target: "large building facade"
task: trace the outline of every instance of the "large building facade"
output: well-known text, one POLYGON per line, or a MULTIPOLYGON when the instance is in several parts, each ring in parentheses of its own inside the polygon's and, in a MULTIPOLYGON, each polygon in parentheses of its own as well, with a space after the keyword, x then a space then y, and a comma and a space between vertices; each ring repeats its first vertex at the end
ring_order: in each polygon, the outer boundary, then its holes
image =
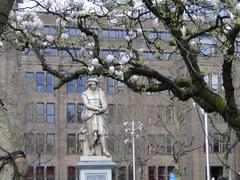
MULTIPOLYGON (((125 132, 124 121, 130 126, 132 121, 143 123, 144 128, 138 132, 139 136, 136 140, 136 155, 137 179, 148 180, 159 180, 170 179, 171 172, 175 174, 174 167, 180 167, 182 180, 200 180, 205 179, 206 169, 206 162, 204 144, 205 133, 203 117, 198 107, 193 106, 192 101, 181 102, 171 96, 170 92, 136 94, 129 90, 125 85, 110 78, 100 77, 100 87, 106 93, 109 106, 108 111, 109 147, 113 160, 119 165, 113 171, 113 180, 131 180, 133 175, 132 166, 132 146, 129 134, 125 132), (178 162, 174 161, 174 156, 179 153, 178 162)), ((54 90, 54 86, 59 80, 43 70, 36 56, 31 52, 18 52, 12 51, 1 51, 1 72, 14 72, 18 70, 24 78, 25 92, 28 98, 25 105, 24 120, 25 128, 23 148, 30 165, 27 176, 28 180, 42 179, 69 180, 78 180, 77 172, 74 166, 79 162, 80 157, 83 153, 83 141, 79 135, 79 129, 84 123, 81 118, 81 114, 84 108, 80 94, 86 89, 86 77, 81 77, 64 85, 60 89, 54 90)), ((209 121, 210 161, 212 177, 216 179, 223 174, 223 157, 225 150, 224 144, 225 140, 219 133, 227 132, 228 127, 218 115, 209 114, 209 121), (214 118, 214 124, 210 123, 214 118)), ((219 92, 223 91, 220 75, 221 71, 220 57, 214 53, 214 44, 201 43, 199 57, 201 66, 209 72, 205 79, 213 91, 219 92)), ((149 62, 150 66, 154 67, 160 72, 166 75, 184 76, 185 72, 181 59, 177 54, 171 55, 166 53, 162 59, 169 57, 167 61, 156 60, 152 52, 145 50, 142 57, 149 62)), ((105 44, 106 48, 102 48, 102 56, 105 57, 112 50, 108 49, 106 44, 124 40, 126 32, 120 28, 102 29, 95 27, 105 44)), ((240 180, 240 164, 239 145, 234 145, 234 135, 229 146, 235 146, 231 149, 227 163, 229 175, 232 180, 240 180)), ((48 50, 47 57, 54 67, 59 60, 64 60, 70 58, 67 54, 54 48, 48 50)), ((54 21, 46 18, 44 33, 54 36, 55 30, 54 21)), ((69 27, 66 33, 73 38, 81 33, 77 28, 69 27)), ((166 41, 170 38, 170 34, 163 30, 157 35, 166 41)), ((240 74, 236 73, 235 81, 238 85, 240 74)), ((144 43, 143 38, 139 43, 140 48, 144 43)), ((1 77, 6 78, 6 73, 2 73, 1 77)), ((236 72, 240 65, 236 63, 236 72)), ((152 18, 147 13, 145 18, 152 18)), ((154 31, 150 35, 155 36, 154 31)))

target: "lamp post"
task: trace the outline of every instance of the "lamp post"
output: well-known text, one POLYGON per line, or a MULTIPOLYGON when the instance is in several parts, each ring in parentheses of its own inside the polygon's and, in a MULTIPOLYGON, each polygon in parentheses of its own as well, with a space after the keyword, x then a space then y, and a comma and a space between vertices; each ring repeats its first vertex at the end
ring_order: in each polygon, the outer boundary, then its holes
MULTIPOLYGON (((132 146, 132 154, 133 170, 133 180, 136 180, 136 165, 135 158, 136 160, 135 155, 135 137, 139 137, 138 136, 139 131, 143 128, 143 123, 142 123, 138 121, 138 123, 136 126, 134 121, 132 121, 130 127, 126 127, 130 124, 128 122, 124 122, 123 124, 125 127, 125 129, 124 129, 126 133, 127 133, 131 136, 132 146)), ((128 139, 126 139, 125 142, 126 143, 130 140, 128 139)))
POLYGON ((206 162, 207 176, 207 180, 210 180, 210 167, 209 152, 209 140, 208 125, 208 115, 205 111, 204 114, 204 118, 205 134, 205 141, 206 157, 206 162))
MULTIPOLYGON (((204 116, 204 130, 205 134, 204 132, 205 140, 205 146, 206 162, 206 169, 207 173, 206 174, 207 178, 205 179, 210 180, 210 160, 209 156, 210 158, 209 151, 209 139, 208 124, 208 114, 201 108, 200 107, 201 111, 201 112, 204 116)), ((196 107, 200 120, 201 120, 198 109, 196 106, 195 102, 193 102, 194 107, 196 107)))

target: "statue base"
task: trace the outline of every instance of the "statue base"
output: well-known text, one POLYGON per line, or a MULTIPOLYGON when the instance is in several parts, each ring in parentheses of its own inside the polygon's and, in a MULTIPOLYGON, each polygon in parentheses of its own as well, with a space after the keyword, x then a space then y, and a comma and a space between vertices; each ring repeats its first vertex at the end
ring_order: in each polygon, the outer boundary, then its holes
POLYGON ((116 167, 116 163, 113 162, 111 157, 99 156, 80 156, 80 161, 76 166, 76 167, 79 171, 79 179, 84 180, 112 180, 112 168, 116 167))

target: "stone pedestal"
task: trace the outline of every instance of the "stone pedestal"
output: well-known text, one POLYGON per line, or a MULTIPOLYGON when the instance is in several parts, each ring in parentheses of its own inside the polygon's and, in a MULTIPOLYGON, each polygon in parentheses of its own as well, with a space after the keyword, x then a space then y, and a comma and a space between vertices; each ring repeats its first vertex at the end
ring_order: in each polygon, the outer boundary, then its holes
POLYGON ((79 171, 79 180, 112 180, 112 168, 116 166, 116 163, 113 162, 111 157, 99 156, 80 156, 80 161, 76 166, 76 167, 79 171))

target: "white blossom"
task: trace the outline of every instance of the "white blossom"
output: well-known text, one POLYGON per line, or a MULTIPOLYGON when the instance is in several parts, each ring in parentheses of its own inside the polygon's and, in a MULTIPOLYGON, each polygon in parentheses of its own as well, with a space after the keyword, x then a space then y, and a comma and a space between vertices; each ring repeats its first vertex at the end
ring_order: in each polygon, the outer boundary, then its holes
POLYGON ((124 78, 123 73, 120 69, 120 71, 115 70, 115 73, 119 79, 123 80, 124 78))
POLYGON ((143 4, 142 0, 133 0, 134 3, 133 10, 138 10, 141 6, 142 8, 143 4))
POLYGON ((181 0, 182 3, 185 4, 187 3, 187 0, 181 0))
POLYGON ((92 65, 95 66, 95 67, 100 65, 99 62, 100 61, 96 58, 95 57, 92 61, 92 65))
POLYGON ((117 19, 113 18, 115 19, 111 19, 109 22, 112 24, 117 24, 118 20, 117 22, 117 19))
POLYGON ((230 19, 233 21, 235 20, 235 17, 232 12, 229 12, 230 19))
POLYGON ((134 34, 134 32, 133 31, 129 31, 128 34, 129 36, 133 36, 134 34))
POLYGON ((50 35, 47 35, 46 37, 47 41, 52 42, 54 39, 54 37, 50 35))
POLYGON ((0 48, 3 47, 3 42, 0 41, 0 48))
POLYGON ((94 66, 89 66, 91 67, 88 67, 89 72, 92 73, 94 69, 94 66))
POLYGON ((219 0, 208 0, 210 4, 211 4, 216 7, 218 6, 219 0))
POLYGON ((45 41, 43 42, 42 43, 43 46, 47 46, 48 44, 49 43, 45 41))
POLYGON ((87 35, 83 32, 81 32, 80 36, 82 39, 86 39, 87 37, 87 35))
POLYGON ((106 59, 108 63, 112 63, 112 62, 114 58, 115 57, 111 54, 108 54, 106 58, 106 59))
POLYGON ((156 6, 162 3, 164 1, 162 0, 152 0, 153 5, 156 6))
POLYGON ((114 66, 110 66, 109 69, 109 73, 112 74, 116 71, 115 70, 114 66))
POLYGON ((65 27, 66 26, 66 22, 62 19, 58 18, 56 20, 56 25, 61 27, 65 27))
POLYGON ((87 44, 87 46, 92 47, 94 46, 94 42, 91 42, 87 44))
POLYGON ((130 59, 128 55, 123 55, 120 59, 119 64, 122 64, 123 65, 127 63, 130 59))
POLYGON ((157 18, 156 17, 153 21, 153 27, 154 29, 158 29, 160 26, 159 19, 157 18))
POLYGON ((227 25, 224 30, 224 33, 226 34, 233 28, 229 25, 227 25))
POLYGON ((137 28, 139 29, 136 29, 136 32, 137 36, 142 36, 143 32, 141 28, 137 28))
POLYGON ((237 12, 240 12, 240 3, 238 3, 237 2, 236 7, 237 12))
POLYGON ((126 140, 125 138, 124 143, 127 144, 129 140, 127 138, 126 140))
POLYGON ((181 30, 182 35, 185 39, 186 35, 187 30, 185 25, 183 25, 181 29, 181 30))
POLYGON ((53 4, 52 0, 46 0, 45 3, 46 8, 49 9, 52 5, 53 4))
POLYGON ((130 36, 127 35, 126 37, 125 35, 125 39, 128 43, 131 39, 130 36))
POLYGON ((68 39, 69 35, 65 33, 63 33, 63 35, 62 33, 60 37, 63 39, 68 39))
POLYGON ((129 123, 126 121, 122 124, 125 126, 129 123))
POLYGON ((138 81, 139 77, 138 75, 133 75, 131 78, 132 81, 134 82, 138 81))

